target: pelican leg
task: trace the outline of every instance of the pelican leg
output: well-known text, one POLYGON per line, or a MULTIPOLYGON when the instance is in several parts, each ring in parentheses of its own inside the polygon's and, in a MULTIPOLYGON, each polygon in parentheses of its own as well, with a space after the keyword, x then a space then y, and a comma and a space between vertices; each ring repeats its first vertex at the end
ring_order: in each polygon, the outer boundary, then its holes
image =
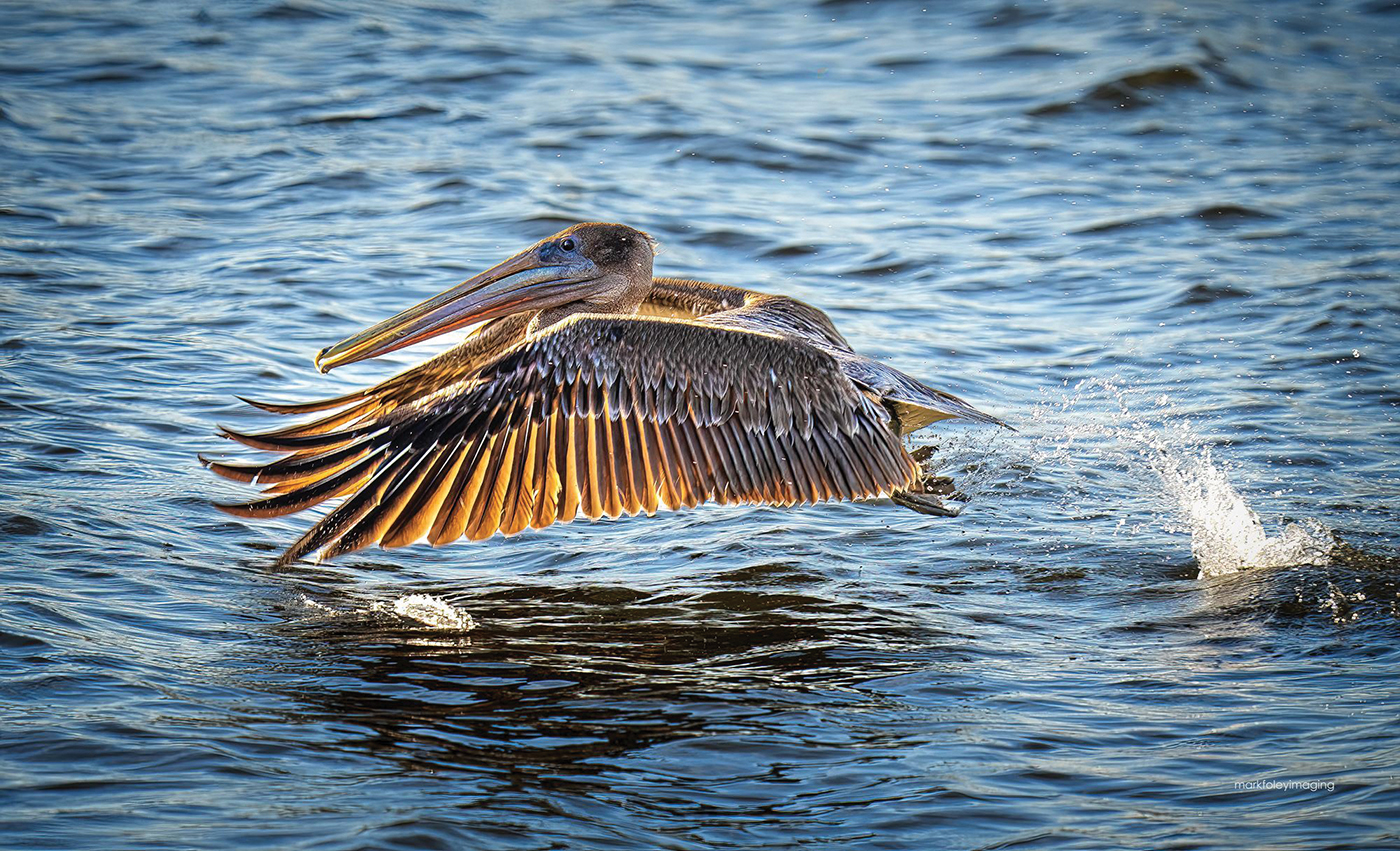
POLYGON ((938 447, 933 444, 927 444, 917 447, 910 452, 911 456, 917 463, 922 464, 930 459, 936 452, 938 447))
POLYGON ((938 496, 930 493, 917 493, 909 491, 895 491, 889 496, 895 503, 921 514, 944 517, 954 517, 959 515, 961 509, 953 509, 944 504, 938 496))
MULTIPOLYGON (((952 517, 960 514, 961 508, 950 508, 942 501, 941 497, 961 498, 951 478, 930 472, 924 472, 919 480, 908 490, 899 490, 891 493, 891 499, 897 504, 922 514, 933 516, 952 517)), ((931 446, 923 446, 911 453, 916 461, 922 464, 931 458, 936 448, 931 446)))
POLYGON ((961 500, 962 498, 957 492, 953 480, 949 477, 926 473, 920 481, 917 493, 948 497, 961 500))

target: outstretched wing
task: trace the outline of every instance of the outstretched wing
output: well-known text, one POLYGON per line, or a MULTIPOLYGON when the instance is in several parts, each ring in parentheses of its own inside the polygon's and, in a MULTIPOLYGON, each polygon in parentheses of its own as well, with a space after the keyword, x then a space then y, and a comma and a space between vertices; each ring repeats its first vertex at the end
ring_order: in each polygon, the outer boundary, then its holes
POLYGON ((890 427, 888 413, 847 379, 831 356, 799 341, 755 331, 717 327, 680 319, 583 315, 527 338, 467 377, 408 402, 385 407, 357 395, 334 401, 342 410, 308 425, 256 435, 227 434, 252 447, 288 453, 265 465, 210 464, 211 469, 229 478, 270 484, 265 499, 221 508, 244 517, 287 515, 341 495, 347 497, 285 552, 284 563, 318 550, 327 558, 377 543, 392 548, 425 538, 434 545, 568 522, 581 513, 595 519, 712 502, 786 505, 873 496, 908 486, 918 470, 890 427))

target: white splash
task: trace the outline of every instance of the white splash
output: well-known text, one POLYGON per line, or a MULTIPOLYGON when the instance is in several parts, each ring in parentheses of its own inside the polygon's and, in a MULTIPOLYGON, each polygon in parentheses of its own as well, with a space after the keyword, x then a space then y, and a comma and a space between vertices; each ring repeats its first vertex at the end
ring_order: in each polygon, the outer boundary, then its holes
POLYGON ((349 608, 338 608, 300 594, 295 602, 306 611, 309 618, 319 620, 354 621, 367 619, 382 622, 387 618, 407 620, 422 629, 468 632, 476 626, 471 614, 438 597, 425 594, 403 595, 388 603, 377 601, 349 608))
POLYGON ((304 594, 298 594, 294 601, 295 605, 299 606, 316 615, 332 615, 336 613, 336 610, 304 594))
MULTIPOLYGON (((1333 545, 1332 532, 1314 519, 1287 525, 1278 536, 1270 537, 1259 517, 1232 484, 1225 468, 1214 461, 1210 445, 1164 394, 1151 399, 1111 380, 1093 379, 1082 382, 1057 400, 1044 403, 1033 412, 1028 433, 1043 433, 1029 455, 1013 440, 1002 454, 983 451, 982 460, 971 464, 964 445, 942 446, 937 456, 940 466, 953 475, 963 493, 975 497, 1008 471, 1019 469, 1022 482, 1031 477, 1060 486, 1067 511, 1072 517, 1115 512, 1125 518, 1145 500, 1154 507, 1155 524, 1173 532, 1188 532, 1202 579, 1254 568, 1327 564, 1333 545), (1115 490, 1104 474, 1108 469, 1124 473, 1129 490, 1115 490)), ((1138 533, 1144 524, 1129 526, 1127 519, 1119 519, 1119 532, 1138 533)))
POLYGON ((1202 577, 1225 575, 1252 568, 1271 568, 1298 565, 1327 565, 1333 545, 1331 532, 1315 520, 1287 524, 1278 537, 1269 537, 1260 518, 1233 486, 1224 472, 1214 464, 1208 447, 1200 447, 1195 454, 1173 454, 1160 450, 1151 465, 1160 478, 1167 496, 1173 500, 1191 535, 1191 547, 1202 577))
POLYGON ((474 628, 475 624, 473 617, 469 613, 454 606, 441 598, 425 594, 410 594, 395 599, 389 609, 398 616, 434 629, 468 631, 474 628))

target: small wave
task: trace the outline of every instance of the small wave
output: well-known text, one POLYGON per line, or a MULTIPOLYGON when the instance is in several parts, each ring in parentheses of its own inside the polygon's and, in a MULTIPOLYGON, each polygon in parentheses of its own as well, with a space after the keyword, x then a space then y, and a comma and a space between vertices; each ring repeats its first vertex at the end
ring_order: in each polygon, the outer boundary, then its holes
POLYGON ((766 258, 781 258, 808 257, 820 253, 821 247, 812 244, 800 243, 785 243, 774 247, 762 252, 759 256, 766 258))
POLYGON ((395 119, 402 119, 445 114, 446 110, 439 107, 420 104, 393 111, 377 112, 346 112, 307 116, 296 121, 297 125, 335 125, 395 119))
POLYGON ((887 70, 900 70, 910 68, 916 68, 930 66, 936 61, 925 54, 917 56, 903 55, 895 55, 874 59, 870 63, 872 67, 887 70))
POLYGON ((1073 232, 1079 234, 1088 234, 1105 233, 1151 226, 1162 224, 1172 221, 1175 217, 1160 215, 1150 215, 1141 217, 1118 219, 1096 223, 1079 229, 1073 232))
POLYGON ((1208 304, 1223 300, 1251 297, 1252 293, 1247 290, 1236 288, 1225 284, 1215 285, 1199 283, 1189 287, 1186 291, 1175 303, 1179 306, 1195 306, 1208 304))
POLYGON ((853 162, 854 158, 848 154, 815 145, 795 145, 780 146, 763 141, 734 139, 722 137, 701 138, 678 152, 672 161, 679 161, 692 157, 700 158, 713 164, 734 164, 749 165, 769 171, 827 172, 837 165, 853 162))
POLYGON ((1076 230, 1077 234, 1109 233, 1123 230, 1150 227, 1193 219, 1213 225, 1230 225, 1252 220, 1269 220, 1279 218, 1271 213, 1234 203, 1221 203, 1201 207, 1187 212, 1174 214, 1157 212, 1148 215, 1098 222, 1076 230))
POLYGON ((1062 114, 1085 109, 1116 109, 1125 110, 1142 108, 1157 102, 1161 94, 1180 90, 1203 89, 1207 88, 1207 77, 1201 68, 1192 64, 1175 64, 1129 73, 1095 86, 1080 96, 1069 100, 1053 102, 1032 108, 1027 113, 1033 116, 1045 116, 1062 114))
POLYGON ((18 207, 0 207, 0 217, 10 217, 31 219, 45 222, 56 221, 55 216, 45 212, 16 208, 18 207))
POLYGON ((922 264, 918 261, 897 259, 893 253, 885 253, 849 268, 842 270, 842 274, 856 277, 879 278, 902 274, 918 267, 922 264))
POLYGON ((306 21, 336 18, 334 13, 315 4, 300 2, 280 2, 262 9, 254 15, 255 18, 269 20, 306 21))
POLYGON ((171 69, 170 65, 162 61, 132 61, 128 62, 110 62, 95 66, 89 70, 80 71, 71 79, 78 83, 118 83, 144 81, 149 79, 154 75, 171 69))
POLYGON ((984 13, 977 22, 977 26, 984 28, 993 28, 1013 26, 1019 26, 1040 21, 1050 17, 1052 13, 1043 9, 1016 3, 1007 3, 984 13))
POLYGON ((350 190, 373 189, 379 186, 379 180, 359 168, 350 168, 342 170, 296 178, 278 187, 280 189, 288 189, 312 187, 340 190, 350 190))
POLYGON ((1266 220, 1277 219, 1275 215, 1264 211, 1236 204, 1226 203, 1202 207, 1188 215, 1208 222, 1229 223, 1241 221, 1266 220))
POLYGON ((22 514, 11 514, 0 518, 0 534, 11 536, 32 536, 44 534, 52 530, 50 526, 42 521, 22 514))
MULTIPOLYGON (((529 76, 529 72, 521 68, 506 65, 487 68, 457 68, 442 70, 429 70, 409 78, 408 82, 415 85, 431 85, 454 86, 471 83, 482 83, 512 78, 529 76)), ((513 54, 503 54, 502 59, 515 58, 513 54)))
POLYGON ((768 243, 762 237, 740 230, 721 227, 715 227, 695 231, 686 237, 687 242, 724 248, 758 251, 768 243))
POLYGON ((168 252, 181 253, 201 250, 222 244, 220 241, 206 237, 191 235, 180 235, 176 234, 156 237, 138 243, 136 247, 144 251, 156 253, 164 253, 168 252))
POLYGON ((428 198, 406 205, 404 209, 410 212, 421 212, 442 207, 452 207, 461 206, 463 203, 460 198, 428 198))
POLYGON ((1021 45, 1003 49, 991 54, 987 58, 999 60, 1025 60, 1056 59, 1080 55, 1075 51, 1062 50, 1051 47, 1032 45, 1021 45))

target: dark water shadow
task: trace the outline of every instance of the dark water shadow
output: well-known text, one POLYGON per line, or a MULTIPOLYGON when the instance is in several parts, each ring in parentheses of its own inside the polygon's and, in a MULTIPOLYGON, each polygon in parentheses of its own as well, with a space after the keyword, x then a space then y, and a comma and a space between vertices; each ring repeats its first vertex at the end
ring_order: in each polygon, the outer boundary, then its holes
MULTIPOLYGON (((294 592, 282 603, 282 621, 271 628, 274 681, 257 686, 290 700, 295 724, 343 733, 339 740, 309 744, 386 759, 401 770, 426 774, 483 775, 507 787, 579 792, 606 787, 606 767, 659 744, 720 733, 792 736, 822 735, 819 718, 825 710, 878 709, 889 700, 862 684, 920 670, 943 682, 967 679, 960 672, 976 654, 961 636, 920 622, 908 614, 782 589, 763 590, 654 591, 615 585, 552 586, 509 584, 487 589, 437 586, 423 590, 477 619, 471 631, 429 629, 336 591, 313 589, 318 603, 294 592)), ((979 686, 965 681, 965 690, 949 685, 949 694, 976 695, 979 686)))
MULTIPOLYGON (((1193 559, 1173 565, 1171 577, 1178 581, 1133 589, 1122 596, 1129 602, 1161 595, 1189 594, 1197 603, 1169 614, 1158 613, 1147 619, 1130 618, 1107 628, 1108 634, 1189 634, 1204 644, 1233 643, 1248 631, 1266 630, 1277 639, 1276 652, 1287 653, 1287 636, 1330 635, 1338 642, 1331 649, 1341 657, 1369 657, 1394 654, 1400 623, 1400 556, 1378 549, 1367 549, 1349 542, 1334 533, 1334 548, 1327 563, 1249 569, 1216 577, 1194 578, 1199 567, 1193 559)), ((1316 652, 1313 641, 1304 641, 1296 647, 1307 655, 1316 652)))

